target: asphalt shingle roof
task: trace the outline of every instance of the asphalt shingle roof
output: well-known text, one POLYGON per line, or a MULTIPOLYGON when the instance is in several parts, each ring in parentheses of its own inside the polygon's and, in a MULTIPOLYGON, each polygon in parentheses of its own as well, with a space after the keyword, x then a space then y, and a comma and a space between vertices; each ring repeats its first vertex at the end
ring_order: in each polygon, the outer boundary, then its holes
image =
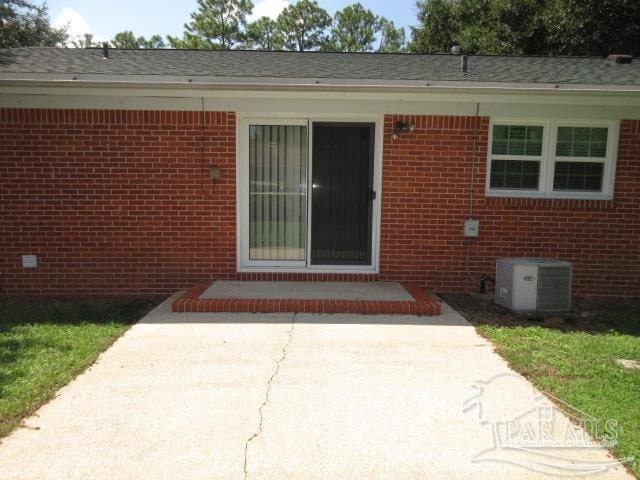
POLYGON ((103 59, 102 49, 21 48, 0 50, 0 80, 3 73, 22 74, 39 74, 148 75, 259 78, 360 80, 401 81, 455 81, 602 85, 623 85, 640 86, 640 59, 636 58, 629 64, 616 64, 608 62, 603 58, 565 57, 468 56, 468 75, 464 76, 460 74, 460 56, 450 55, 365 54, 345 53, 184 50, 158 49, 141 50, 109 49, 109 59, 103 59))

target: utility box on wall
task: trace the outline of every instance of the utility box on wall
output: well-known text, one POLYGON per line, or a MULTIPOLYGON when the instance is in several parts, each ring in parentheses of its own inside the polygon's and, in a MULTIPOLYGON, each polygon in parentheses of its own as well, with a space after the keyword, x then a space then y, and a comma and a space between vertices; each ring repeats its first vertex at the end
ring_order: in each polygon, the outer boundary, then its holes
POLYGON ((537 258, 503 258, 496 261, 496 269, 495 303, 518 312, 557 312, 570 310, 571 304, 571 288, 572 264, 561 260, 537 258))

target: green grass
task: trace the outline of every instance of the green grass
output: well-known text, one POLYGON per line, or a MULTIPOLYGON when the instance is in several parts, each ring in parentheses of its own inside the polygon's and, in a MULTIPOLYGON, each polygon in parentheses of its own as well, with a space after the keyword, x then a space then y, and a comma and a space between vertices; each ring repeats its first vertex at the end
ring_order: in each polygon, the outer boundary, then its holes
POLYGON ((625 312, 616 324, 622 328, 597 334, 574 331, 567 332, 535 326, 523 327, 508 327, 483 324, 476 328, 496 345, 498 351, 514 369, 527 377, 538 387, 577 408, 604 421, 611 419, 619 421, 618 448, 613 452, 621 458, 632 456, 636 461, 630 468, 640 476, 640 370, 624 369, 616 363, 615 359, 629 359, 640 360, 640 337, 636 329, 640 314, 636 311, 631 315, 625 312))
POLYGON ((126 331, 128 327, 151 308, 157 300, 146 298, 119 298, 84 300, 39 299, 30 298, 0 297, 0 437, 4 436, 20 424, 22 419, 32 413, 41 405, 53 397, 56 391, 94 362, 98 355, 126 331))

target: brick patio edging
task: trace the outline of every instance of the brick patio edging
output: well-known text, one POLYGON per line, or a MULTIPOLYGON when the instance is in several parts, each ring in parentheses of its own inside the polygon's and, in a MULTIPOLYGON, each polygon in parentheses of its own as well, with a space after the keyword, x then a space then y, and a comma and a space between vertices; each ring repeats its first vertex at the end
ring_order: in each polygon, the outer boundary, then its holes
POLYGON ((432 298, 420 286, 403 284, 403 286, 415 301, 387 301, 353 300, 311 299, 204 299, 199 297, 210 287, 211 283, 203 283, 194 286, 172 304, 172 311, 176 313, 312 313, 389 314, 402 314, 428 316, 438 315, 442 314, 442 307, 440 303, 432 298))

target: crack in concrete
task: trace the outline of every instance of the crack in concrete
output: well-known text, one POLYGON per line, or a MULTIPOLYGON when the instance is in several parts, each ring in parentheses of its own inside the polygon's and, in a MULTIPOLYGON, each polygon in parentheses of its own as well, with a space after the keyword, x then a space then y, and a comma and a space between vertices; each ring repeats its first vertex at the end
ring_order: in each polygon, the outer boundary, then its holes
POLYGON ((293 332, 295 327, 296 313, 292 319, 291 326, 288 332, 288 338, 282 349, 282 355, 276 362, 275 370, 267 382, 267 386, 263 403, 260 406, 258 410, 259 416, 259 421, 257 430, 246 440, 244 454, 244 480, 247 480, 248 474, 247 463, 248 451, 250 443, 262 434, 263 430, 263 410, 267 405, 269 403, 272 384, 280 369, 282 362, 286 359, 287 353, 287 349, 291 342, 293 337, 293 332))

